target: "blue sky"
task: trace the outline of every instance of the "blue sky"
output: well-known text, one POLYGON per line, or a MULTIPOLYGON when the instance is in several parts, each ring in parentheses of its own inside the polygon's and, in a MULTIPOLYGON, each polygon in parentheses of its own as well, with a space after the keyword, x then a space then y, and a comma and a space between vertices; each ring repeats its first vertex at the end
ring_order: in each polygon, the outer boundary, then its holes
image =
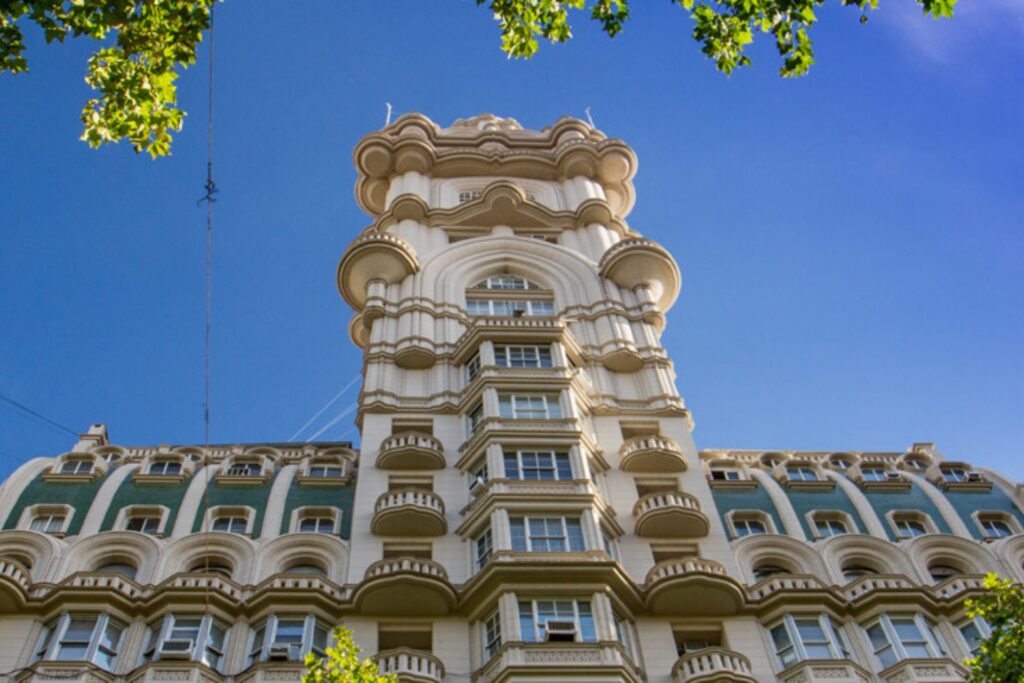
MULTIPOLYGON (((700 448, 899 450, 916 441, 935 441, 946 456, 984 464, 1024 481, 1024 345, 1024 191, 1024 8, 1017 0, 962 0, 954 22, 923 20, 911 0, 885 0, 866 26, 848 9, 829 7, 814 30, 818 63, 807 78, 781 81, 770 40, 753 48, 754 66, 727 78, 715 72, 690 38, 687 15, 667 2, 637 2, 627 31, 611 42, 578 16, 576 38, 567 46, 547 46, 529 63, 504 58, 490 15, 471 1, 415 2, 228 0, 218 10, 215 270, 212 438, 218 442, 286 440, 360 371, 360 354, 347 340, 348 311, 332 284, 337 260, 351 238, 370 221, 354 203, 351 149, 362 135, 383 125, 386 100, 399 112, 421 111, 441 124, 488 110, 537 128, 591 106, 596 126, 635 147, 640 160, 632 227, 668 246, 683 268, 683 288, 663 340, 677 366, 679 388, 696 418, 695 437, 700 448)), ((205 177, 205 60, 181 78, 181 101, 191 114, 170 158, 154 162, 123 145, 96 152, 79 142, 78 112, 90 92, 82 81, 90 43, 46 48, 34 33, 29 43, 30 76, 0 76, 2 175, 0 179, 0 392, 77 431, 105 421, 116 443, 202 442, 203 210, 195 206, 205 177)), ((0 475, 30 457, 68 450, 74 439, 0 404, 0 475)), ((356 438, 350 413, 321 435, 321 439, 356 438)), ((309 435, 356 399, 354 387, 326 411, 309 435)))

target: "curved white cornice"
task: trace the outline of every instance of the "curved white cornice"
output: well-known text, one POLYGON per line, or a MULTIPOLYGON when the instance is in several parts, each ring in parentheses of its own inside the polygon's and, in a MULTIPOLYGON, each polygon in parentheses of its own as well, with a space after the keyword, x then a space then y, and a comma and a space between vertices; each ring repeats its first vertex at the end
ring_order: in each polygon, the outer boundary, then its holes
POLYGON ((50 467, 54 458, 40 457, 28 461, 15 470, 0 486, 0 525, 5 525, 10 514, 24 490, 38 475, 50 467))
POLYGON ((180 504, 173 529, 170 535, 171 539, 187 536, 191 534, 196 517, 202 504, 208 478, 211 482, 220 469, 220 465, 208 465, 212 469, 207 477, 206 467, 199 468, 193 476, 185 495, 180 504))
POLYGON ((908 471, 903 473, 904 476, 918 485, 936 507, 954 535, 965 539, 974 540, 974 537, 955 509, 942 492, 924 477, 908 471))
POLYGON ((777 481, 767 473, 758 469, 750 469, 750 476, 761 484, 772 501, 783 525, 786 534, 800 540, 807 540, 807 537, 793 506, 777 481))
POLYGON ((853 505, 865 525, 868 534, 888 542, 889 536, 884 525, 881 521, 870 502, 859 487, 852 482, 845 476, 830 470, 823 469, 824 477, 834 481, 841 488, 853 505))
POLYGON ((280 530, 289 491, 292 482, 298 469, 296 465, 290 465, 281 469, 275 477, 269 494, 264 512, 261 531, 259 536, 260 540, 267 540, 275 538, 280 535, 280 530))
POLYGON ((104 481, 92 502, 87 512, 80 531, 80 536, 88 536, 99 532, 114 496, 126 478, 139 468, 138 464, 117 467, 104 481))

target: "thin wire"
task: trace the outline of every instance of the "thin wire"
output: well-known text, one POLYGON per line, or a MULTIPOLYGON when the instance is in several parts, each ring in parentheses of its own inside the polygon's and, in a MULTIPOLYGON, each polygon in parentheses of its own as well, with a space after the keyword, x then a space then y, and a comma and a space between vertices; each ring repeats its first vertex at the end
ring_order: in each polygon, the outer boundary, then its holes
POLYGON ((0 395, 0 399, 14 407, 40 420, 77 438, 79 434, 73 430, 55 421, 19 402, 5 395, 0 395))
POLYGON ((304 431, 317 419, 347 391, 359 381, 362 373, 357 373, 355 377, 348 383, 332 398, 326 403, 304 424, 288 439, 289 443, 294 442, 297 437, 304 431))
POLYGON ((358 406, 358 401, 351 404, 343 410, 319 430, 311 436, 306 439, 304 443, 309 443, 342 420, 345 417, 354 411, 358 406))
MULTIPOLYGON (((214 195, 217 189, 213 179, 214 145, 214 67, 215 45, 214 20, 216 0, 211 0, 210 7, 208 109, 207 144, 207 174, 205 202, 207 207, 206 228, 205 297, 204 397, 204 501, 203 518, 206 525, 204 536, 204 569, 207 577, 210 573, 209 535, 211 531, 212 523, 208 518, 210 507, 210 424, 211 420, 210 401, 211 368, 212 310, 212 248, 214 195)), ((210 588, 208 578, 204 596, 205 606, 204 613, 208 615, 210 611, 210 588)))

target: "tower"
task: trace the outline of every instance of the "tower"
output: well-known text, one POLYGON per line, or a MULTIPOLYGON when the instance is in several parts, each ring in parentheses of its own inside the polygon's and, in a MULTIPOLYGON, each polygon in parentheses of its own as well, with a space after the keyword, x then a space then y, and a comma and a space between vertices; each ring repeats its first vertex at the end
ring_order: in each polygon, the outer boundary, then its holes
MULTIPOLYGON (((503 681, 525 667, 530 680, 554 680, 584 665, 592 681, 640 680, 638 639, 669 638, 665 632, 646 634, 630 615, 637 612, 718 617, 737 614, 745 601, 730 550, 690 433, 692 422, 674 383, 673 366, 659 340, 666 314, 680 292, 680 270, 666 250, 628 226, 637 161, 632 149, 576 119, 564 118, 542 131, 527 131, 514 120, 484 114, 441 128, 421 115, 407 115, 361 141, 356 148, 357 200, 374 220, 345 251, 338 268, 338 290, 355 311, 348 332, 364 354, 364 381, 358 416, 363 438, 355 510, 373 511, 354 521, 349 580, 363 580, 355 599, 361 615, 384 617, 377 637, 387 646, 430 641, 449 667, 503 681), (419 635, 407 619, 418 613, 425 621, 419 635), (632 584, 646 582, 653 590, 641 596, 632 584), (573 641, 569 651, 552 641, 573 641)), ((677 657, 671 640, 662 649, 666 662, 647 662, 669 672, 677 657)), ((746 625, 734 621, 735 640, 743 641, 746 625)), ((370 638, 362 643, 370 650, 387 649, 370 638)))

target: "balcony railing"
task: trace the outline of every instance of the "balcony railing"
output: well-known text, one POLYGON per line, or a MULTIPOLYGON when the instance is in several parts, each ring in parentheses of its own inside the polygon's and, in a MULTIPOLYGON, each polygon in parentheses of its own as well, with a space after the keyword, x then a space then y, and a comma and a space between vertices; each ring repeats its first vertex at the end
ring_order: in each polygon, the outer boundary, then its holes
POLYGON ((373 658, 378 665, 378 673, 382 675, 394 674, 402 681, 432 683, 441 681, 444 676, 444 668, 439 659, 428 653, 408 648, 397 648, 378 653, 373 658))
POLYGON ((383 469, 440 469, 445 467, 445 459, 442 444, 440 440, 431 435, 414 432, 402 432, 386 437, 381 443, 376 463, 377 467, 383 469))
POLYGON ((679 683, 717 682, 724 681, 753 681, 751 665, 749 659, 742 654, 720 647, 712 647, 683 655, 673 667, 673 675, 679 683))
POLYGON ((743 587, 727 574, 723 566, 717 562, 707 559, 690 557, 666 560, 655 565, 647 574, 645 585, 645 601, 649 610, 658 616, 723 616, 736 614, 745 604, 746 596, 743 587))
POLYGON ((623 442, 620 448, 620 470, 631 472, 680 472, 686 470, 687 464, 683 453, 675 441, 667 437, 655 435, 643 435, 630 438, 623 442))
POLYGON ((675 491, 650 493, 640 498, 634 506, 633 512, 637 519, 635 533, 640 536, 663 538, 682 537, 701 537, 707 535, 709 528, 708 518, 702 513, 698 500, 691 494, 675 491))
POLYGON ((430 536, 442 535, 447 529, 443 500, 433 492, 416 489, 401 489, 386 492, 377 499, 374 508, 375 512, 371 525, 372 532, 379 535, 430 536))
POLYGON ((449 582, 447 572, 443 566, 431 560, 411 557, 386 558, 371 564, 366 570, 363 582, 354 590, 354 602, 359 612, 372 615, 411 616, 438 616, 447 614, 456 606, 457 594, 449 582))

